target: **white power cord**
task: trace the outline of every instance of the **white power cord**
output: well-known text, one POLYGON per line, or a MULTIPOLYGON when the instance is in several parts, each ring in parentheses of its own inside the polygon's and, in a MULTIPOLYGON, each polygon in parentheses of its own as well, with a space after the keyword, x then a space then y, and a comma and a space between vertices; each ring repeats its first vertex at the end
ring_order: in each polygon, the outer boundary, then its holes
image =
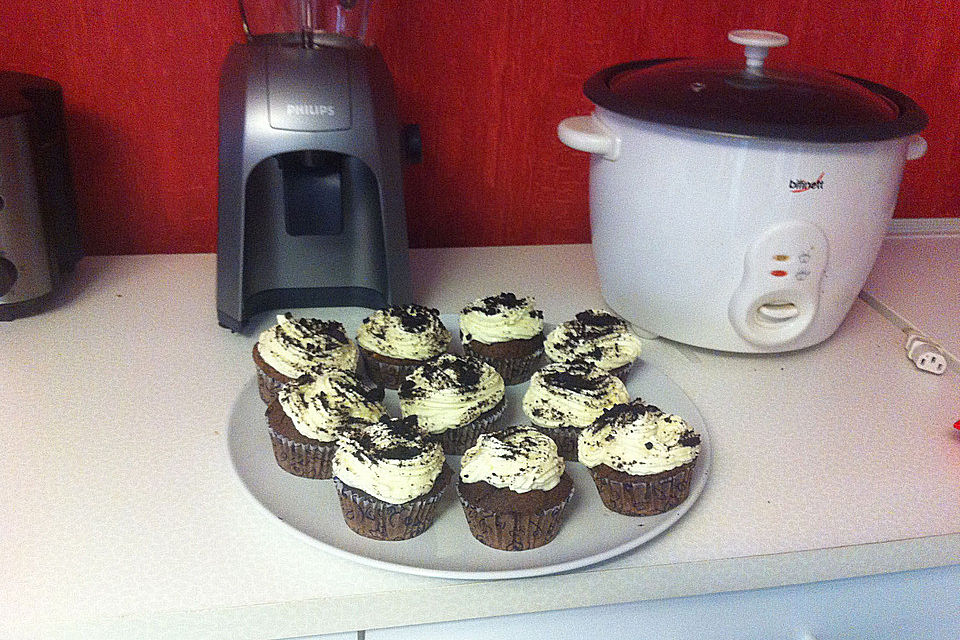
POLYGON ((960 367, 960 363, 956 354, 947 352, 929 338, 920 333, 904 318, 872 296, 869 292, 862 290, 859 294, 859 298, 898 328, 907 336, 904 346, 908 358, 913 361, 918 369, 939 375, 945 373, 948 361, 955 367, 960 367))
POLYGON ((907 334, 907 338, 904 346, 906 350, 908 358, 913 361, 918 369, 940 375, 946 371, 947 365, 946 353, 938 345, 919 333, 912 331, 907 334))

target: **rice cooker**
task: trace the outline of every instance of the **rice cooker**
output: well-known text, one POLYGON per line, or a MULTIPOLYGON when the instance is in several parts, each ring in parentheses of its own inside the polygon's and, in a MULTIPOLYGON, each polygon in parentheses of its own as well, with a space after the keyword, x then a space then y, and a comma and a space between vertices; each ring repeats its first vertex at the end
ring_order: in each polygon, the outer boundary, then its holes
POLYGON ((809 347, 832 336, 851 307, 873 264, 894 211, 905 162, 923 156, 927 144, 920 135, 928 119, 915 102, 896 90, 862 79, 823 71, 772 68, 764 63, 769 50, 789 43, 786 36, 769 31, 739 30, 728 33, 730 41, 745 46, 745 59, 732 62, 668 59, 635 61, 606 68, 586 80, 583 93, 597 106, 592 115, 567 118, 558 125, 559 140, 571 148, 590 153, 589 198, 592 240, 603 295, 609 306, 647 337, 660 336, 699 347, 736 352, 780 352, 809 347))

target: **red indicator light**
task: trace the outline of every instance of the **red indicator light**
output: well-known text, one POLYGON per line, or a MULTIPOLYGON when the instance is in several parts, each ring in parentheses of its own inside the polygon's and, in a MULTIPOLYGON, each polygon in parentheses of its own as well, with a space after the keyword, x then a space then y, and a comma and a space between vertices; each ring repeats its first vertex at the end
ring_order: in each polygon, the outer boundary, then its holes
POLYGON ((781 270, 774 270, 769 273, 774 276, 779 277, 783 277, 787 275, 787 271, 781 270))

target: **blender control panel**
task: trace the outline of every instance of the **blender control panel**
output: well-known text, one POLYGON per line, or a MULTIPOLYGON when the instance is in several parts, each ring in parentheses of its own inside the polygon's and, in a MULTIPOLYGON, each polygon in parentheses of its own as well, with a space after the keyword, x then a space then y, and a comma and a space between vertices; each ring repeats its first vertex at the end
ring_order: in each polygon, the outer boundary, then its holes
POLYGON ((271 128, 298 131, 329 131, 350 129, 351 125, 350 83, 346 53, 342 50, 330 47, 311 49, 295 47, 278 47, 270 51, 267 60, 269 121, 271 128))
POLYGON ((730 302, 729 318, 734 328, 745 340, 760 346, 778 346, 787 343, 801 335, 814 319, 819 301, 820 284, 827 262, 829 249, 826 237, 822 230, 812 223, 793 220, 767 228, 749 245, 745 256, 743 277, 730 302))

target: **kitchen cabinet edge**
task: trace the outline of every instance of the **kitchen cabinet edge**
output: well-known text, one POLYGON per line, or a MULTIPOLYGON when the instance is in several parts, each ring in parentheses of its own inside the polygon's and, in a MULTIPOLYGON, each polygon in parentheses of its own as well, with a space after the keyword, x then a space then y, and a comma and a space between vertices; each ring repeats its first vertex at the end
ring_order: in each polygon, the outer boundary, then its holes
MULTIPOLYGON (((200 611, 157 612, 128 615, 118 619, 50 624, 41 629, 9 629, 10 637, 91 640, 113 638, 162 640, 201 637, 210 639, 259 640, 266 638, 299 638, 347 633, 330 639, 353 638, 357 631, 565 609, 775 587, 955 565, 960 557, 960 533, 824 549, 641 567, 609 568, 599 567, 558 575, 506 581, 436 581, 419 588, 349 596, 207 609, 200 611)), ((0 624, 0 636, 8 631, 0 624)))

